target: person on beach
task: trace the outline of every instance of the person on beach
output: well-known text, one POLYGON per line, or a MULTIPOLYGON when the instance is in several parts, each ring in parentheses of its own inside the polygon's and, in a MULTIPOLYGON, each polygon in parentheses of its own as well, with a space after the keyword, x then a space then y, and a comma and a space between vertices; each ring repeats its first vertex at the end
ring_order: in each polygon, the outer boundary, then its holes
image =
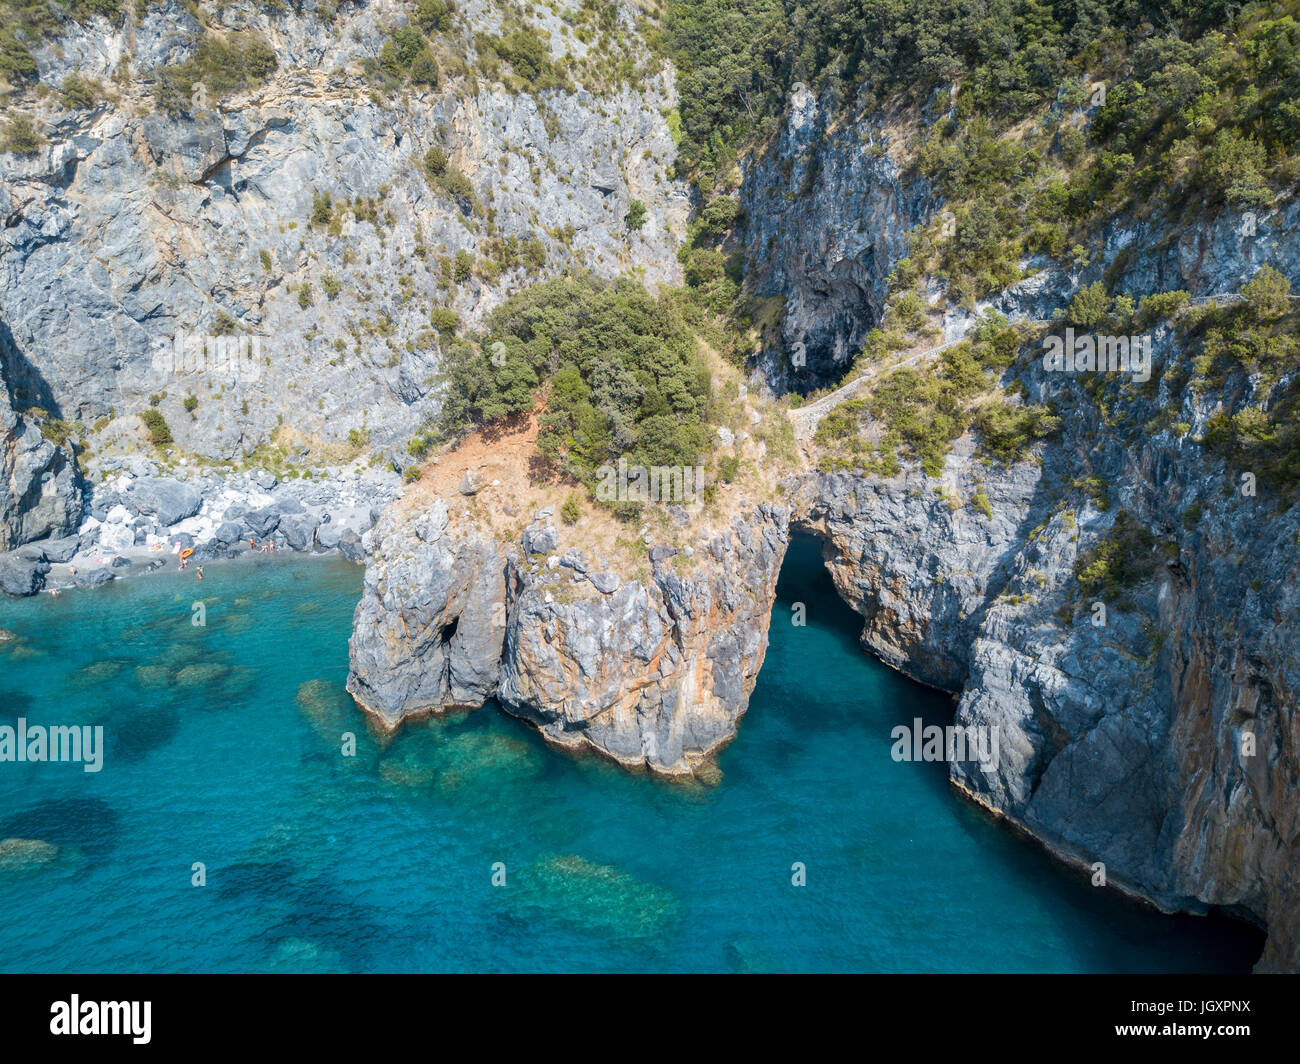
POLYGON ((250 537, 249 542, 249 547, 250 551, 256 551, 257 549, 255 539, 256 538, 250 537))
POLYGON ((199 580, 202 581, 203 579, 203 567, 201 564, 197 569, 197 575, 199 580))

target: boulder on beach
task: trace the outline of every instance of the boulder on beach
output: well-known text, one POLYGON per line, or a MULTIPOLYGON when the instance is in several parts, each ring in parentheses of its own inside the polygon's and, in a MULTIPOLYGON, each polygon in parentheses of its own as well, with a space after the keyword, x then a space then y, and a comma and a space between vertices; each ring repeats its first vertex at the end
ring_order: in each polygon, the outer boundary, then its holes
POLYGON ((42 541, 41 545, 45 558, 52 563, 67 563, 78 552, 80 545, 80 538, 74 535, 59 539, 42 541))
POLYGON ((21 549, 0 557, 0 590, 9 596, 20 597, 34 595, 44 587, 45 575, 50 571, 50 564, 41 557, 23 556, 21 549))
POLYGON ((80 571, 73 578, 77 587, 84 589, 97 587, 116 579, 116 573, 111 569, 105 568, 80 571))
POLYGON ((160 525, 169 526, 175 524, 198 513, 202 505, 202 496, 198 488, 188 483, 164 477, 141 477, 129 482, 123 494, 129 505, 140 513, 156 516, 160 525))
POLYGON ((244 525, 251 535, 261 539, 271 535, 278 527, 281 519, 279 511, 273 507, 264 507, 245 514, 242 519, 244 525))
POLYGON ((338 540, 338 550, 348 560, 359 564, 365 561, 365 551, 360 537, 353 532, 348 532, 338 540))
POLYGON ((279 526, 279 530, 284 536, 289 547, 296 551, 306 551, 313 546, 317 523, 314 517, 305 512, 282 517, 279 526))

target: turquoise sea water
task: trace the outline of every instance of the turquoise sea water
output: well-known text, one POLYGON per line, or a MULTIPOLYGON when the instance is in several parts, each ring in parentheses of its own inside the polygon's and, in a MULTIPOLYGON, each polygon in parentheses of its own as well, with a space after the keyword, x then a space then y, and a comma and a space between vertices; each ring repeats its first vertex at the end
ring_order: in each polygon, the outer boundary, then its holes
POLYGON ((0 720, 105 725, 105 768, 91 775, 75 765, 0 764, 0 838, 39 838, 60 847, 45 863, 0 858, 0 971, 271 971, 1211 971, 1248 969, 1262 945, 1257 933, 1226 921, 1159 916, 1096 890, 956 797, 941 765, 894 763, 889 755, 894 724, 950 720, 951 702, 897 676, 859 651, 855 618, 834 596, 813 544, 797 540, 785 565, 766 664, 736 740, 718 758, 723 778, 713 786, 672 784, 551 750, 529 729, 490 706, 453 720, 416 725, 381 747, 343 693, 351 618, 362 570, 339 561, 294 559, 209 565, 201 585, 191 573, 137 579, 95 591, 0 604, 0 624, 21 637, 0 649, 0 720), (808 603, 807 627, 789 623, 793 601, 808 603), (340 735, 357 733, 356 757, 342 757, 340 735), (806 865, 807 886, 791 886, 793 863, 806 865), (205 865, 206 886, 192 886, 196 861, 205 865), (504 866, 505 886, 491 885, 496 863, 504 866), (207 625, 190 623, 201 599, 207 625))

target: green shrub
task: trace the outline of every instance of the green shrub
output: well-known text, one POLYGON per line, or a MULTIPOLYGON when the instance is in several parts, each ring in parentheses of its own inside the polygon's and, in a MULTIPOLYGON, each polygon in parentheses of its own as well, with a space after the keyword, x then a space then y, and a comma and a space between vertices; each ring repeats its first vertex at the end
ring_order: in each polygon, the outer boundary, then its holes
POLYGON ((1129 512, 1120 510, 1109 534, 1077 558, 1075 568, 1077 582, 1085 593, 1105 597, 1112 597, 1151 578, 1160 559, 1155 552, 1156 538, 1129 512))
POLYGON ((5 130, 3 139, 0 143, 0 151, 23 155, 34 155, 46 144, 46 140, 36 129, 31 118, 27 114, 19 113, 11 119, 5 130))
POLYGON ((60 106, 66 110, 85 110, 93 108, 104 95, 103 87, 98 81, 84 77, 74 72, 65 77, 60 92, 60 106))
POLYGON ((415 17, 418 25, 427 33, 446 29, 450 23, 450 17, 454 9, 453 5, 445 0, 417 0, 415 17))
POLYGON ((646 220, 647 210, 645 203, 638 199, 634 199, 631 203, 625 219, 626 225, 629 231, 636 231, 642 228, 646 220))
POLYGON ((313 190, 312 207, 310 222, 315 227, 328 225, 333 217, 333 208, 332 197, 328 191, 320 192, 313 190))
POLYGON ((560 515, 564 523, 568 525, 575 525, 581 520, 583 511, 579 499, 571 493, 561 506, 560 515))
POLYGON ((462 284, 472 276, 474 261, 472 254, 463 248, 456 252, 454 259, 454 266, 453 279, 456 284, 462 284))
POLYGON ((36 79, 38 72, 38 68, 34 58, 25 44, 16 37, 13 26, 0 29, 0 74, 10 83, 21 86, 36 79))
POLYGON ((1072 299, 1066 312, 1066 319, 1074 326, 1090 329, 1103 324, 1111 312, 1112 298, 1107 294, 1104 283, 1098 281, 1079 290, 1072 299))
POLYGON ((1276 321, 1290 309, 1290 283, 1284 275, 1270 265, 1265 265, 1258 270, 1251 280, 1242 286, 1241 293, 1252 310, 1257 321, 1262 323, 1276 321))
POLYGON ((157 410, 151 407, 142 410, 139 414, 149 433, 151 444, 158 446, 164 446, 172 443, 173 439, 170 429, 161 413, 157 410))
POLYGON ((1161 293, 1154 293, 1143 298, 1139 306, 1136 320, 1140 328, 1146 328, 1158 321, 1175 318, 1189 302, 1190 296, 1184 289, 1161 293))
POLYGON ((462 210, 467 211, 472 210, 477 204, 476 198, 472 184, 467 176, 457 168, 448 166, 440 181, 441 186, 450 197, 458 203, 462 210))

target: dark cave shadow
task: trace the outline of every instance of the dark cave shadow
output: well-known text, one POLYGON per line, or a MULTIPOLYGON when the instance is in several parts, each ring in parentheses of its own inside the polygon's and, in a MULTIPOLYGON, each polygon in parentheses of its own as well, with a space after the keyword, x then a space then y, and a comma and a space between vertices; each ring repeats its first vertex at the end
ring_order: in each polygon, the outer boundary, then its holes
POLYGON ((33 407, 39 407, 55 418, 63 418, 62 410, 47 381, 26 356, 22 354, 7 323, 0 320, 0 367, 11 407, 19 413, 33 407))

